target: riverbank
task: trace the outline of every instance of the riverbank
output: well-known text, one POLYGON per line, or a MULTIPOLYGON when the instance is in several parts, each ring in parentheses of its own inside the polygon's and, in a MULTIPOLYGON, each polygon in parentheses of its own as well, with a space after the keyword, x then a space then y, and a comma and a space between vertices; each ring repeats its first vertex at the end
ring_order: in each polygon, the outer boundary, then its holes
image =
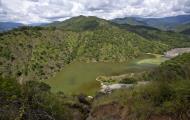
MULTIPOLYGON (((149 81, 139 81, 134 83, 128 84, 115 83, 111 84, 107 84, 100 79, 100 77, 97 77, 96 80, 97 81, 100 83, 101 87, 100 88, 100 92, 103 93, 109 94, 110 93, 114 90, 128 88, 141 85, 145 85, 149 83, 149 81)), ((123 75, 118 76, 123 78, 118 78, 121 80, 126 78, 127 76, 125 73, 124 75, 123 75)), ((112 78, 117 78, 117 76, 113 77, 112 75, 112 78)))

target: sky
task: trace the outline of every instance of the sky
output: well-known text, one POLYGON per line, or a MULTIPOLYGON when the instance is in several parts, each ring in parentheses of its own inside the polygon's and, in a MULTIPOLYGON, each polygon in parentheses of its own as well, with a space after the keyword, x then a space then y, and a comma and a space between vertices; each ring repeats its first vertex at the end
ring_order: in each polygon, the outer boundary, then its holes
POLYGON ((190 14, 190 0, 0 0, 0 22, 18 22, 26 24, 40 23, 56 21, 62 21, 69 18, 76 16, 82 15, 89 16, 95 16, 106 19, 110 19, 127 17, 131 16, 146 17, 163 17, 174 16, 179 15, 190 14))

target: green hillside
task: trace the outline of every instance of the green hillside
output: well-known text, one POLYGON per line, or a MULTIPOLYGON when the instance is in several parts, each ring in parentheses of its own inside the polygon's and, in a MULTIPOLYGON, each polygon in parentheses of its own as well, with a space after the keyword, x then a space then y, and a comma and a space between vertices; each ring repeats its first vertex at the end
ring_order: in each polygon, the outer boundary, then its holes
POLYGON ((190 23, 187 23, 176 27, 176 31, 182 33, 183 34, 190 35, 190 23))
POLYGON ((79 16, 62 22, 58 22, 42 27, 24 27, 1 33, 0 34, 0 119, 5 120, 71 120, 120 120, 124 119, 135 120, 170 120, 178 119, 187 120, 189 116, 189 111, 190 107, 189 103, 190 69, 190 54, 184 54, 163 63, 158 67, 159 63, 166 60, 160 55, 172 48, 181 47, 190 47, 190 37, 179 33, 162 31, 154 28, 141 26, 120 25, 101 19, 94 17, 89 17, 79 16), (62 89, 62 83, 67 82, 71 85, 69 89, 76 90, 73 86, 76 79, 73 76, 83 76, 87 79, 79 78, 85 84, 81 84, 83 90, 87 91, 96 86, 87 82, 91 75, 97 76, 103 73, 111 75, 117 75, 129 73, 132 76, 119 82, 124 83, 135 83, 133 88, 116 90, 109 94, 97 93, 93 99, 85 94, 69 95, 63 92, 51 93, 51 87, 43 82, 51 77, 53 79, 59 71, 60 73, 60 82, 56 83, 52 80, 55 85, 53 89, 62 89), (85 63, 76 67, 72 68, 76 70, 71 77, 71 81, 66 81, 62 82, 62 75, 61 71, 67 67, 64 66, 77 62, 85 63), (102 63, 98 66, 94 64, 94 69, 95 73, 84 64, 93 62, 102 63), (137 81, 145 81, 148 83, 138 86, 137 81), (126 68, 128 63, 131 63, 131 68, 132 69, 126 68), (82 71, 89 71, 90 74, 82 71), (132 66, 134 64, 138 64, 138 66, 132 66))
POLYGON ((143 20, 135 18, 136 17, 128 17, 126 18, 117 18, 113 20, 112 21, 118 24, 127 24, 137 26, 142 25, 143 26, 144 25, 145 27, 146 24, 143 20))
POLYGON ((4 76, 13 76, 19 78, 20 82, 28 80, 37 80, 46 79, 51 76, 55 73, 64 68, 65 64, 67 64, 75 60, 90 61, 116 61, 121 62, 127 61, 136 57, 144 53, 150 52, 155 53, 162 53, 169 48, 167 45, 160 42, 152 41, 146 39, 134 33, 129 32, 118 27, 114 25, 107 21, 93 17, 79 17, 71 19, 69 24, 69 20, 59 24, 67 25, 72 24, 68 27, 51 27, 25 27, 7 32, 1 33, 0 40, 0 57, 1 69, 0 74, 4 76), (86 21, 97 21, 100 27, 94 28, 94 30, 90 29, 86 29, 90 22, 82 22, 83 20, 86 21), (77 26, 77 29, 74 28, 77 26), (81 22, 83 23, 79 24, 81 22))
POLYGON ((129 17, 121 18, 117 18, 113 20, 112 21, 119 24, 124 24, 137 25, 153 27, 161 30, 168 31, 177 31, 186 27, 185 24, 189 23, 190 21, 190 15, 180 15, 176 16, 169 17, 157 18, 151 18, 135 17, 129 17), (181 26, 183 27, 180 27, 181 26))
POLYGON ((70 19, 66 20, 63 22, 55 22, 48 25, 46 26, 51 27, 55 27, 61 29, 75 31, 81 31, 94 30, 102 27, 105 28, 110 28, 115 27, 111 25, 110 22, 103 19, 98 18, 93 16, 85 17, 87 16, 77 16, 79 17, 74 17, 70 19))
POLYGON ((128 31, 134 32, 135 33, 149 40, 154 41, 160 42, 164 44, 168 45, 169 48, 184 47, 189 47, 190 45, 190 37, 186 35, 170 31, 162 31, 158 29, 150 27, 144 26, 138 26, 124 25, 120 25, 120 28, 122 28, 128 31))
POLYGON ((190 29, 190 23, 188 22, 189 23, 182 24, 175 27, 174 29, 176 32, 180 32, 184 31, 188 29, 190 29))
POLYGON ((159 119, 162 120, 170 120, 168 119, 177 120, 188 120, 189 116, 188 112, 190 108, 189 98, 190 88, 190 54, 184 54, 173 59, 165 62, 159 67, 149 73, 145 73, 145 79, 151 81, 146 85, 133 87, 129 89, 123 89, 117 90, 110 94, 105 96, 101 96, 94 101, 92 106, 92 110, 89 118, 92 120, 111 119, 111 118, 116 119, 124 119, 135 120, 133 119, 142 120, 148 120, 146 119, 155 120, 159 119))
POLYGON ((0 94, 1 94, 0 98, 1 102, 0 107, 1 107, 0 118, 3 120, 12 120, 12 118, 20 120, 34 120, 38 119, 49 120, 55 119, 56 120, 85 120, 83 119, 91 120, 114 119, 121 120, 126 118, 130 120, 138 119, 145 120, 149 119, 152 120, 158 119, 163 120, 167 119, 178 120, 188 120, 189 116, 188 112, 190 107, 189 101, 190 71, 190 54, 185 54, 178 57, 168 61, 164 63, 158 68, 148 73, 144 73, 147 80, 151 80, 149 84, 143 86, 139 86, 128 89, 123 89, 117 90, 110 94, 106 95, 98 94, 93 100, 84 95, 72 96, 67 96, 60 92, 56 94, 50 92, 50 87, 43 83, 32 81, 26 83, 22 85, 18 84, 15 79, 9 78, 0 78, 0 94))
POLYGON ((181 32, 183 34, 190 35, 190 29, 187 29, 181 32))

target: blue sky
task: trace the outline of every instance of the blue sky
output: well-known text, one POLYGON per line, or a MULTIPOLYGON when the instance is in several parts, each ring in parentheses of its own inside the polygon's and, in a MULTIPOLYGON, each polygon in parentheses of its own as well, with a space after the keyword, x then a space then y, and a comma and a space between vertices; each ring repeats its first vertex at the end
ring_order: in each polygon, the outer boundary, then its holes
POLYGON ((37 23, 57 21, 62 21, 71 17, 81 15, 92 16, 96 16, 101 18, 108 19, 119 18, 129 16, 152 17, 161 17, 181 15, 190 13, 190 0, 0 0, 0 21, 20 22, 26 24, 37 23))

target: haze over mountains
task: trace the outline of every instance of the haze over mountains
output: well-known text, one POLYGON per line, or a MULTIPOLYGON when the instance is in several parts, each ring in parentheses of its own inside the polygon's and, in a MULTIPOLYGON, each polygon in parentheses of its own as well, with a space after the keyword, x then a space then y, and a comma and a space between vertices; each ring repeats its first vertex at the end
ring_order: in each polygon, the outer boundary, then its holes
MULTIPOLYGON (((190 25, 190 15, 181 15, 177 16, 170 17, 158 18, 147 18, 137 17, 133 17, 117 18, 110 21, 120 24, 126 24, 138 26, 146 26, 155 28, 167 31, 171 31, 180 32, 185 34, 189 33, 190 25)), ((0 22, 0 31, 4 31, 9 30, 23 26, 25 25, 21 23, 7 22, 0 22)), ((36 24, 30 24, 30 26, 42 26, 49 25, 46 23, 38 23, 40 24, 34 23, 36 24)), ((53 24, 58 24, 62 22, 54 22, 49 24, 51 26, 53 24)))
POLYGON ((7 22, 0 22, 0 32, 3 31, 11 30, 15 28, 17 28, 23 26, 25 26, 21 23, 7 22))
POLYGON ((163 30, 171 30, 178 31, 179 28, 183 26, 184 27, 179 30, 183 30, 183 29, 185 26, 188 27, 186 24, 190 24, 190 15, 182 15, 178 16, 171 17, 159 18, 146 18, 134 17, 118 18, 114 19, 113 21, 119 24, 127 24, 134 25, 147 26, 157 28, 163 30))

